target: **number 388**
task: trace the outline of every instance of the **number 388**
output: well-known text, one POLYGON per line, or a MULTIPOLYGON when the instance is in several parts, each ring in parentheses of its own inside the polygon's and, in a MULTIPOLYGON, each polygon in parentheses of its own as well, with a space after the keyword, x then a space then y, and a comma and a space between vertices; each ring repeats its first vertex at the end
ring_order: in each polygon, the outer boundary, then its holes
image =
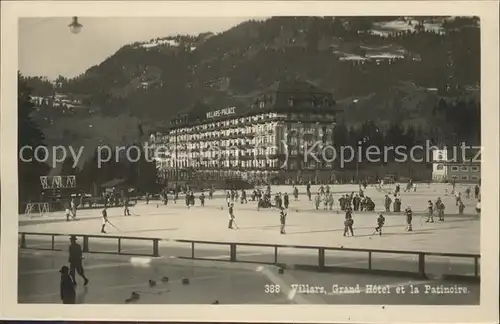
POLYGON ((272 285, 266 284, 265 287, 264 292, 267 293, 275 294, 280 293, 280 286, 278 285, 272 285))

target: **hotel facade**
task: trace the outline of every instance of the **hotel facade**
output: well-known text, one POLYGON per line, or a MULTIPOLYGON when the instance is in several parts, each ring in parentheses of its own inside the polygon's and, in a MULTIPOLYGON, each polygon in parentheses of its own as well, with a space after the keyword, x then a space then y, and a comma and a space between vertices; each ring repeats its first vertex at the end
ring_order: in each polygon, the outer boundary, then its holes
POLYGON ((339 111, 335 106, 333 95, 306 82, 294 81, 290 82, 278 82, 246 104, 239 103, 219 109, 214 109, 204 104, 197 104, 188 111, 180 114, 172 120, 168 131, 162 131, 150 134, 151 147, 155 149, 155 157, 160 174, 168 180, 190 180, 195 178, 215 180, 233 178, 243 179, 251 182, 312 181, 325 181, 333 179, 332 165, 322 158, 315 159, 313 155, 320 156, 324 145, 332 145, 336 116, 339 111))

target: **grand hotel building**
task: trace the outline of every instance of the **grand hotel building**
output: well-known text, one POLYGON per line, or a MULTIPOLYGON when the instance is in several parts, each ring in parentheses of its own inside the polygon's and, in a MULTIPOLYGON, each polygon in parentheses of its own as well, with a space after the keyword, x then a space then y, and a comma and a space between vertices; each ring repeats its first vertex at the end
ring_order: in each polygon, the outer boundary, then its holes
MULTIPOLYGON (((188 111, 177 116, 169 126, 169 130, 150 134, 150 140, 153 147, 162 146, 166 149, 157 149, 156 160, 161 175, 171 181, 188 179, 193 177, 211 179, 240 178, 252 181, 267 181, 291 179, 295 181, 314 181, 332 179, 332 165, 322 160, 318 162, 313 158, 304 159, 304 152, 318 142, 328 145, 333 143, 333 132, 337 111, 333 95, 306 82, 291 81, 278 82, 246 104, 237 104, 220 109, 213 109, 204 104, 197 104, 188 111)), ((315 151, 322 150, 319 143, 315 151)))

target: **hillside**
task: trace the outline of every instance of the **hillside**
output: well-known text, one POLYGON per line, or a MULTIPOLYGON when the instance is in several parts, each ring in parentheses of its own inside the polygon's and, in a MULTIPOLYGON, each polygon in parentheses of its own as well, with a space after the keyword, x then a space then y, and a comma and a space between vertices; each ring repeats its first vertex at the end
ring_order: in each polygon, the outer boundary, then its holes
MULTIPOLYGON (((38 92, 56 92, 83 99, 89 114, 60 114, 48 109, 39 109, 37 118, 49 134, 64 132, 61 128, 69 127, 73 119, 85 124, 89 118, 122 116, 126 119, 141 120, 147 130, 162 126, 175 114, 201 100, 217 108, 235 101, 246 102, 255 94, 283 78, 300 78, 332 92, 345 112, 343 119, 349 125, 357 125, 369 118, 384 124, 395 122, 405 124, 416 122, 426 130, 443 123, 445 112, 435 110, 441 100, 452 103, 465 97, 467 104, 478 100, 478 88, 480 77, 480 43, 478 22, 475 18, 387 17, 274 17, 264 21, 248 21, 219 34, 205 33, 195 36, 161 37, 124 46, 105 61, 73 79, 59 79, 57 89, 47 90, 47 83, 39 82, 33 86, 38 92)), ((89 137, 96 132, 113 132, 105 124, 103 129, 84 127, 72 130, 75 139, 89 137)), ((124 136, 134 136, 136 129, 124 128, 124 136)), ((466 109, 478 109, 478 104, 474 104, 466 109)), ((449 124, 450 129, 458 126, 449 124)))

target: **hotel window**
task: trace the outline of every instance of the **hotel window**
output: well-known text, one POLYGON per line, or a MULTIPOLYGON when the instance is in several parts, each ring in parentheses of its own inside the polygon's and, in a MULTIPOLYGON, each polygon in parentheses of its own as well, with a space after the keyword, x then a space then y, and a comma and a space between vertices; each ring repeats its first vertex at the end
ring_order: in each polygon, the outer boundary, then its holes
POLYGON ((453 175, 451 178, 454 180, 458 180, 458 176, 453 175))
POLYGON ((462 166, 460 167, 461 171, 468 171, 468 166, 462 166))
POLYGON ((471 176, 471 180, 479 180, 479 177, 477 176, 471 176))
POLYGON ((479 167, 475 166, 472 166, 471 169, 471 171, 475 172, 479 172, 479 167))
POLYGON ((452 166, 451 169, 451 171, 459 171, 459 167, 457 166, 452 166))
POLYGON ((469 177, 467 176, 461 176, 461 180, 469 180, 469 177))

